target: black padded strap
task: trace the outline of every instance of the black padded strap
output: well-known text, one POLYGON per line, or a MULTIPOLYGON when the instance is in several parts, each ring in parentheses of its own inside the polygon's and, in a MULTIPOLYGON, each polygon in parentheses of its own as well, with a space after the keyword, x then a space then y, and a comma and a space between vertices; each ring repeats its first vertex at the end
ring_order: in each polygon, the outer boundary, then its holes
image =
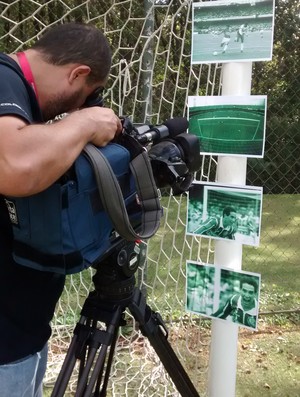
POLYGON ((137 234, 130 222, 122 193, 117 179, 106 157, 93 144, 87 144, 84 149, 84 153, 92 165, 95 175, 101 201, 104 208, 108 214, 117 232, 125 239, 129 241, 134 241, 138 239, 147 239, 153 236, 159 227, 162 214, 162 210, 150 162, 146 151, 143 151, 134 158, 130 164, 130 168, 134 177, 136 185, 138 198, 142 211, 142 216, 140 232, 137 234))

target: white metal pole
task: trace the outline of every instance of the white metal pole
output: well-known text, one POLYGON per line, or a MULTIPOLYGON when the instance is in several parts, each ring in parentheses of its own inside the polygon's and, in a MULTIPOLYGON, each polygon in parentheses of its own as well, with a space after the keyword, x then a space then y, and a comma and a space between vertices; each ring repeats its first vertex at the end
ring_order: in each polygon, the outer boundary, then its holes
MULTIPOLYGON (((237 360, 238 325, 219 320, 212 320, 212 336, 210 352, 208 387, 208 393, 209 397, 235 397, 235 392, 237 360)), ((222 72, 222 95, 227 95, 239 96, 250 95, 251 91, 252 61, 243 63, 228 63, 223 65, 222 72)), ((217 170, 217 182, 236 185, 245 185, 246 177, 247 157, 219 156, 217 170)), ((242 266, 242 245, 234 241, 221 241, 216 241, 214 262, 216 266, 228 267, 228 268, 239 271, 242 266)))

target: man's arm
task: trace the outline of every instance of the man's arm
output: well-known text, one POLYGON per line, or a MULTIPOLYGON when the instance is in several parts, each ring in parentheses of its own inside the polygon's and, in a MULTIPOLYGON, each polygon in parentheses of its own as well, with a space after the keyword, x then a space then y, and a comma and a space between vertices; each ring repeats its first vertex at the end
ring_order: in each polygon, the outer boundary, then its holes
POLYGON ((51 124, 43 125, 28 125, 23 119, 13 116, 0 116, 0 194, 12 196, 25 196, 37 193, 47 188, 69 169, 87 143, 91 142, 97 146, 104 146, 115 137, 116 132, 121 132, 121 122, 112 110, 107 108, 93 107, 76 111, 61 120, 51 124))
POLYGON ((194 231, 192 232, 195 233, 202 234, 207 232, 217 225, 217 221, 216 218, 208 218, 208 219, 201 223, 201 225, 194 231))
POLYGON ((212 314, 213 317, 222 318, 220 319, 225 319, 229 316, 233 309, 231 301, 232 301, 232 298, 228 300, 224 306, 219 308, 216 312, 212 314))
POLYGON ((230 239, 235 240, 235 235, 238 229, 238 226, 239 224, 237 219, 229 228, 228 231, 228 236, 226 236, 230 239))

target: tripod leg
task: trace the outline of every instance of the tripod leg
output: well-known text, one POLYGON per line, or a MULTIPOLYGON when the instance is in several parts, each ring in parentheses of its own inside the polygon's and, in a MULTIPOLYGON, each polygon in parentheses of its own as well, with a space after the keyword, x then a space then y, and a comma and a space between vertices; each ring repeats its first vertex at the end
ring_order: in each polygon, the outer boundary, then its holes
POLYGON ((95 390, 94 397, 105 397, 107 388, 112 365, 114 356, 115 349, 117 342, 119 334, 119 328, 120 327, 116 328, 114 336, 111 345, 108 358, 107 360, 106 369, 103 382, 102 385, 101 393, 99 393, 99 390, 101 386, 101 381, 100 375, 98 378, 95 390))
POLYGON ((89 373, 91 369, 97 352, 97 348, 91 348, 89 352, 89 354, 82 372, 78 380, 78 383, 76 391, 75 397, 80 397, 83 395, 85 388, 86 390, 88 379, 89 373))
POLYGON ((135 289, 134 297, 129 307, 132 314, 139 324, 140 329, 143 335, 146 336, 160 359, 182 397, 200 397, 198 393, 179 360, 169 343, 167 339, 168 335, 166 328, 159 313, 154 313, 146 303, 145 297, 144 297, 139 289, 135 289))
MULTIPOLYGON (((111 322, 107 327, 105 334, 105 341, 101 341, 102 345, 100 349, 99 354, 90 377, 90 381, 85 390, 84 397, 89 397, 92 395, 94 387, 98 380, 97 386, 100 386, 101 381, 101 376, 103 372, 105 360, 108 348, 108 346, 111 346, 111 350, 110 352, 108 361, 109 365, 106 366, 105 380, 101 391, 101 395, 104 396, 106 395, 106 391, 107 383, 109 377, 109 373, 111 368, 112 358, 114 351, 115 345, 117 340, 118 332, 120 321, 122 314, 123 310, 119 305, 116 309, 111 322)), ((100 339, 104 335, 103 330, 99 335, 100 339)), ((78 397, 82 395, 78 393, 78 397)), ((75 396, 77 397, 77 392, 75 396)))
POLYGON ((51 397, 63 397, 67 387, 75 365, 78 359, 80 362, 80 370, 78 378, 78 383, 76 391, 76 397, 81 397, 86 389, 88 381, 89 373, 92 367, 95 356, 96 356, 97 350, 102 343, 109 343, 110 337, 106 332, 98 330, 95 324, 91 326, 91 321, 84 316, 82 316, 79 321, 74 331, 74 335, 71 342, 60 372, 51 395, 51 397), (89 347, 89 351, 86 355, 88 345, 89 347))
POLYGON ((77 339, 77 335, 74 335, 71 342, 66 356, 64 361, 60 372, 55 384, 52 392, 51 397, 63 397, 76 362, 76 358, 75 354, 77 339))

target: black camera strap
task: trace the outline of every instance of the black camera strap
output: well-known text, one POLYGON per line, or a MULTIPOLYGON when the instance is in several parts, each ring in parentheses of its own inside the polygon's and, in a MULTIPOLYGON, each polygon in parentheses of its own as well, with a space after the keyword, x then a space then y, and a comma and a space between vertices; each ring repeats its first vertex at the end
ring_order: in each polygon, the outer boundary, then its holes
POLYGON ((120 236, 129 241, 134 241, 140 239, 147 239, 153 236, 159 228, 162 211, 157 188, 153 176, 151 164, 146 151, 144 149, 132 159, 130 163, 130 168, 135 180, 139 204, 141 205, 142 213, 141 230, 138 234, 131 225, 120 186, 118 181, 108 161, 102 153, 93 144, 87 144, 84 149, 84 153, 92 165, 95 175, 101 201, 104 208, 110 217, 115 229, 120 236))

